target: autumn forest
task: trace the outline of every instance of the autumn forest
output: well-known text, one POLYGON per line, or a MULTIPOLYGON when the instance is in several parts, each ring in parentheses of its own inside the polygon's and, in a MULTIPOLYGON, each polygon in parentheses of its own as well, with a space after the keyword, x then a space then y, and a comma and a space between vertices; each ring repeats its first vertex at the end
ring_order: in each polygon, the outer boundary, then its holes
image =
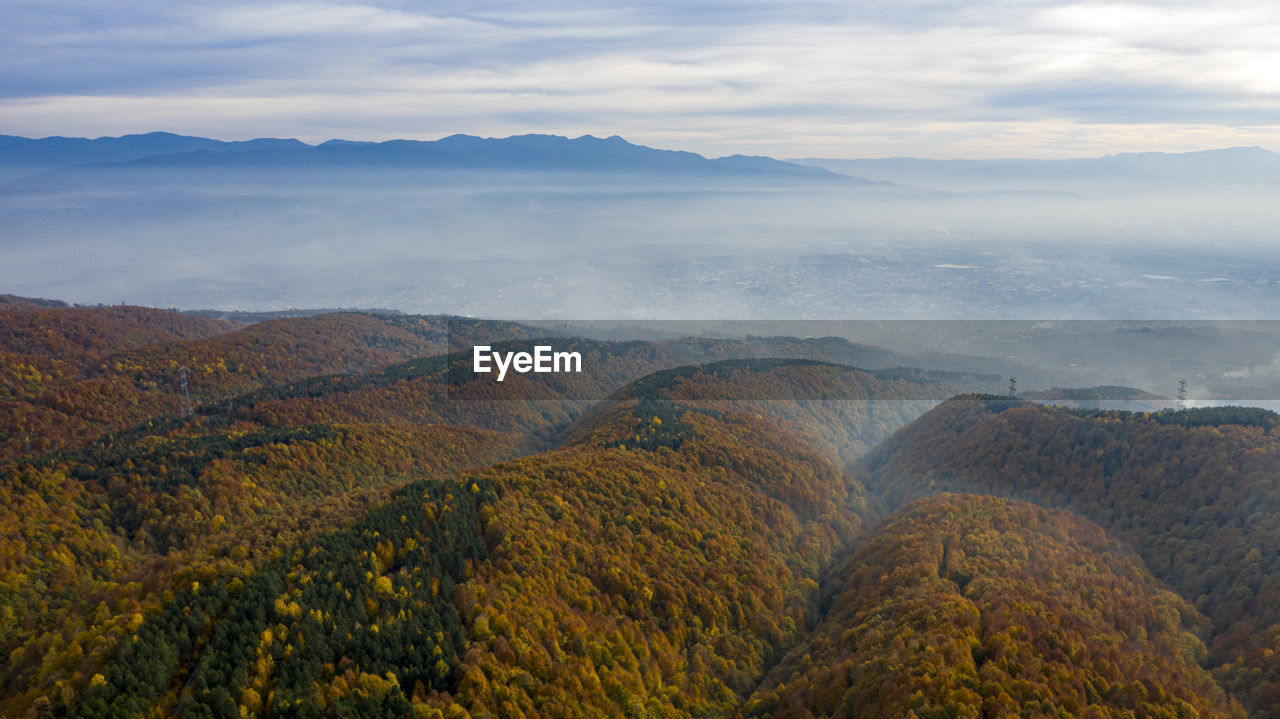
POLYGON ((1243 407, 1126 411, 1059 406, 1039 395, 978 394, 975 377, 958 372, 856 364, 869 351, 843 341, 783 337, 596 339, 503 321, 348 312, 251 320, 128 306, 84 308, 3 295, 0 299, 0 714, 7 717, 418 717, 422 718, 645 717, 1280 717, 1280 415, 1243 407), (510 377, 501 384, 466 373, 468 345, 528 348, 539 341, 580 352, 590 373, 510 377))

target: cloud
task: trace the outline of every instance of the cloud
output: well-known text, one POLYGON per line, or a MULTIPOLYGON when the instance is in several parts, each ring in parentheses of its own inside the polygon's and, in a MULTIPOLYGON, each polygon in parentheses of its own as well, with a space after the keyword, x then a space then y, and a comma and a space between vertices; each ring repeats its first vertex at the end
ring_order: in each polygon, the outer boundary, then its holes
POLYGON ((780 155, 933 154, 952 156, 1000 152, 1055 157, 1067 146, 1089 155, 1136 149, 1193 150, 1249 140, 1279 147, 1280 13, 1268 2, 1239 2, 1220 7, 1163 2, 872 2, 653 3, 644 5, 562 4, 472 3, 454 8, 389 2, 333 2, 136 4, 115 16, 90 3, 17 1, 9 29, 0 30, 0 113, 8 131, 24 134, 98 134, 161 128, 225 136, 259 134, 370 138, 475 132, 615 132, 639 141, 682 140, 709 154, 750 151, 780 155), (1141 147, 1112 144, 1137 139, 1141 147))
POLYGON ((250 39, 261 37, 296 37, 326 35, 356 36, 361 35, 379 36, 413 31, 450 32, 466 29, 467 21, 454 18, 443 18, 360 4, 331 4, 295 2, 289 3, 241 6, 213 9, 201 18, 206 27, 215 32, 232 37, 250 39))
POLYGON ((1261 377, 1272 377, 1280 375, 1280 352, 1269 363, 1264 365, 1257 365, 1224 372, 1221 377, 1228 379, 1243 379, 1261 377))

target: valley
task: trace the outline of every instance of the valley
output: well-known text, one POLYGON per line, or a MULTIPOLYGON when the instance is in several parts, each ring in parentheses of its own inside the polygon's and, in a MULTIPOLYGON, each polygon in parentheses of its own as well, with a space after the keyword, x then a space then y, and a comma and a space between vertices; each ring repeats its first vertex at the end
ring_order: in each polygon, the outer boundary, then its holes
POLYGON ((1276 414, 1257 408, 1169 408, 1137 388, 1026 389, 1027 399, 972 392, 1000 381, 953 336, 932 353, 812 335, 686 333, 650 326, 547 327, 458 317, 337 313, 247 321, 133 307, 76 308, 10 297, 0 311, 5 382, 0 534, 0 705, 5 716, 551 716, 1279 716, 1277 553, 1276 414), (581 356, 582 373, 474 374, 474 345, 512 354, 544 346, 581 356), (1154 404, 1132 412, 1079 407, 1100 395, 1154 404), (193 411, 184 412, 177 368, 186 367, 193 411))

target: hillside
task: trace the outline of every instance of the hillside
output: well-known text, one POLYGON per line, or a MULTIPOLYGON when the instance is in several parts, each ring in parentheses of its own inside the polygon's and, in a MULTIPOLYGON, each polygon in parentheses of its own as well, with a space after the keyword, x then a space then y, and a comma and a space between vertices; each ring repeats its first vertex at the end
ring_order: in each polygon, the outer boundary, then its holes
POLYGON ((473 616, 484 625, 460 667, 462 679, 453 697, 475 715, 518 711, 527 716, 726 715, 744 698, 772 660, 817 618, 818 571, 827 558, 857 531, 866 505, 860 484, 773 423, 730 413, 710 413, 677 404, 641 402, 618 408, 589 431, 587 442, 492 469, 484 477, 509 489, 495 508, 493 534, 503 538, 475 579, 473 616), (634 423, 641 420, 660 429, 657 443, 633 438, 634 423))
MULTIPOLYGON (((581 374, 509 376, 502 384, 471 371, 472 357, 466 352, 415 360, 358 376, 319 377, 250 393, 207 410, 269 425, 326 422, 397 422, 462 424, 520 433, 545 445, 558 439, 577 417, 596 401, 654 397, 721 402, 753 412, 765 412, 799 424, 792 428, 822 444, 830 454, 852 460, 892 430, 908 422, 951 393, 954 387, 923 372, 898 368, 871 372, 810 359, 830 355, 828 344, 794 339, 707 340, 684 338, 675 340, 614 342, 572 338, 538 339, 559 351, 579 351, 585 369, 581 374), (694 358, 703 365, 687 365, 694 358)), ((530 351, 533 341, 515 340, 493 344, 494 351, 530 351)))
POLYGON ((463 470, 514 456, 517 437, 468 428, 343 425, 260 428, 241 423, 223 427, 213 422, 175 429, 147 428, 97 442, 77 452, 31 461, 0 461, 0 648, 8 658, 0 678, 5 716, 19 715, 38 698, 81 691, 96 666, 112 655, 118 643, 183 587, 195 582, 236 582, 271 562, 302 540, 344 525, 384 502, 390 493, 411 481, 448 478, 463 470))
MULTIPOLYGON (((735 358, 792 357, 851 363, 860 359, 878 363, 905 359, 888 351, 835 339, 809 340, 781 337, 734 339, 681 338, 654 342, 559 341, 565 349, 584 349, 588 372, 572 377, 513 378, 499 387, 483 382, 460 386, 450 378, 470 375, 468 358, 459 353, 449 365, 422 359, 486 342, 503 351, 529 349, 529 339, 551 331, 511 323, 432 316, 339 313, 269 320, 246 325, 145 308, 101 307, 0 311, 0 398, 8 410, 0 421, 0 458, 72 448, 110 432, 181 412, 181 367, 187 367, 189 393, 198 412, 233 410, 240 417, 277 426, 319 422, 396 422, 469 424, 507 431, 517 429, 550 442, 589 401, 605 398, 617 388, 651 372, 687 364, 735 358), (505 399, 558 401, 519 409, 505 399), (447 395, 487 402, 461 405, 440 401, 447 395)), ((946 394, 920 375, 910 398, 942 399, 946 394)), ((841 399, 869 398, 865 391, 852 389, 841 399)))
POLYGON ((1196 633, 1205 631, 1208 622, 1185 601, 1161 586, 1139 563, 1095 525, 1075 515, 1011 501, 973 495, 942 495, 910 503, 860 539, 856 551, 834 567, 829 609, 820 625, 775 668, 744 707, 744 716, 792 717, 1021 716, 1123 717, 1128 716, 1244 716, 1198 664, 1205 650, 1196 633))
POLYGON ((40 298, 25 297, 12 294, 0 294, 0 309, 4 310, 19 309, 45 309, 50 308, 67 307, 66 303, 59 300, 52 300, 40 298))
MULTIPOLYGON (((1259 716, 1274 716, 1280 527, 1276 502, 1276 414, 1235 408, 1139 414, 1064 409, 997 396, 949 396, 956 373, 890 367, 868 371, 829 360, 897 360, 895 353, 831 338, 593 340, 509 323, 457 318, 351 313, 272 319, 250 325, 134 308, 48 308, 2 312, 12 355, 59 369, 4 405, 35 447, 10 442, 0 467, 0 709, 5 716, 765 716, 937 716, 1034 710, 1048 716, 1239 716, 1236 697, 1259 716), (476 375, 469 346, 479 342, 501 351, 527 351, 537 344, 582 353, 581 374, 476 375), (1075 511, 1091 520, 1002 500, 953 497, 914 503, 869 532, 862 528, 910 500, 955 490, 1013 496, 1075 511), (173 370, 186 365, 195 411, 180 417, 173 370), (21 424, 40 411, 61 412, 49 425, 21 424)), ((1054 390, 1059 397, 1090 398, 1101 389, 1054 390)))
MULTIPOLYGON (((109 341, 64 388, 102 379, 133 393, 140 423, 124 427, 129 415, 106 418, 84 439, 49 452, 29 452, 0 461, 0 526, 6 527, 0 565, 0 649, 9 659, 0 679, 7 715, 77 704, 86 688, 120 684, 116 693, 95 689, 87 706, 111 707, 121 696, 172 709, 183 699, 154 683, 154 672, 170 671, 187 678, 201 665, 196 645, 208 635, 171 636, 173 611, 214 621, 215 604, 229 611, 240 587, 280 581, 279 560, 295 548, 354 541, 386 502, 396 508, 412 482, 449 483, 500 460, 551 445, 592 401, 643 374, 688 358, 772 351, 782 347, 818 353, 818 344, 775 338, 761 345, 741 341, 599 342, 569 338, 545 340, 584 351, 593 372, 571 377, 514 377, 502 384, 469 375, 469 354, 433 355, 362 372, 357 370, 401 353, 444 349, 438 319, 337 315, 268 321, 203 339, 152 338, 111 353, 109 341), (192 395, 227 398, 198 405, 192 417, 175 417, 160 398, 173 392, 141 382, 176 361, 189 362, 192 395), (174 649, 131 655, 118 648, 134 636, 174 649), (129 677, 148 676, 149 691, 129 677), (255 387, 301 374, 298 381, 255 387), (141 660, 145 668, 112 669, 141 660), (356 373, 312 375, 338 368, 356 373)), ((751 574, 752 581, 789 597, 785 616, 761 615, 748 628, 750 649, 710 646, 704 659, 730 655, 747 668, 718 669, 722 688, 740 699, 768 664, 815 617, 816 576, 822 562, 853 535, 868 500, 833 464, 848 447, 822 443, 812 429, 830 419, 866 422, 862 415, 736 412, 658 400, 621 398, 576 423, 573 441, 562 449, 482 472, 499 491, 501 512, 484 514, 486 523, 539 537, 566 530, 593 549, 607 527, 595 522, 625 505, 631 517, 665 493, 680 501, 651 517, 657 535, 730 536, 739 556, 773 553, 791 578, 751 574), (583 505, 583 528, 558 530, 522 514, 568 478, 555 497, 583 505), (636 441, 628 439, 655 400, 666 429, 636 441), (821 453, 776 423, 807 416, 803 429, 821 453), (545 475, 534 487, 522 483, 526 472, 545 475), (725 485, 707 495, 705 482, 714 476, 725 485), (622 476, 635 485, 624 491, 612 486, 622 476), (772 536, 773 547, 742 546, 772 536)), ((945 390, 919 373, 869 372, 809 361, 749 360, 709 368, 725 396, 942 396, 945 390)), ((492 342, 501 347, 528 348, 529 340, 501 341, 528 328, 472 320, 448 320, 453 343, 492 342)), ((677 568, 634 567, 676 600, 675 577, 723 570, 700 548, 677 568)), ((703 588, 695 606, 707 624, 723 628, 729 609, 718 588, 703 588)), ((461 670, 450 669, 424 686, 461 691, 461 670)), ((637 383, 652 389, 677 377, 688 394, 688 369, 637 383)), ((726 711, 737 699, 707 695, 700 700, 726 711)), ((524 581, 506 567, 484 581, 524 581)), ((840 430, 842 443, 859 435, 857 424, 840 430)), ((59 340, 44 351, 53 357, 70 343, 59 340)), ((755 610, 777 609, 772 593, 755 610)))
POLYGON ((1280 716, 1280 580, 1280 432, 1280 417, 1263 410, 1225 408, 1159 413, 1093 412, 1036 406, 1008 399, 971 397, 952 399, 894 435, 870 456, 872 490, 894 505, 946 490, 1010 496, 1079 512, 1134 548, 1154 575, 1171 586, 1214 622, 1208 657, 1216 677, 1258 716, 1280 716))
MULTIPOLYGON (((808 359, 735 359, 680 367, 651 374, 619 390, 609 400, 615 402, 628 399, 675 400, 693 406, 769 416, 846 466, 852 466, 881 440, 956 391, 954 386, 934 380, 924 372, 900 368, 870 371, 808 359)), ((606 402, 595 411, 601 411, 611 403, 606 402)))
POLYGON ((138 352, 156 344, 209 341, 237 329, 233 323, 184 316, 170 311, 136 307, 107 307, 79 308, 46 306, 36 307, 28 302, 14 302, 4 305, 20 309, 0 309, 0 408, 0 457, 47 450, 94 437, 106 429, 147 416, 137 410, 139 390, 132 381, 104 381, 102 366, 112 354, 138 352))
POLYGON ((1086 409, 1112 409, 1132 411, 1161 411, 1172 406, 1173 402, 1168 398, 1135 388, 1120 386, 1098 386, 1094 387, 1070 388, 1054 387, 1045 390, 1019 392, 1017 398, 1045 404, 1086 409))
POLYGON ((532 333, 513 324, 459 320, 447 331, 447 318, 434 317, 339 314, 273 320, 240 327, 230 322, 193 317, 171 311, 124 307, 99 307, 0 312, 0 398, 7 410, 0 421, 0 458, 74 447, 108 432, 181 412, 181 367, 187 367, 189 391, 194 405, 223 400, 253 390, 315 376, 367 372, 405 359, 444 352, 450 335, 461 339, 524 336, 532 333))
POLYGON ((210 338, 237 329, 234 323, 192 317, 165 310, 140 307, 112 306, 95 307, 37 306, 30 300, 15 298, 0 308, 0 348, 8 355, 42 360, 55 368, 85 369, 104 356, 161 342, 210 338))
MULTIPOLYGON (((413 707, 428 716, 497 713, 598 716, 634 711, 727 714, 748 694, 769 663, 817 619, 819 568, 859 529, 866 502, 858 482, 772 422, 743 415, 704 412, 664 402, 653 417, 644 402, 618 407, 596 421, 579 444, 483 469, 404 486, 384 505, 337 532, 242 539, 146 590, 118 591, 129 571, 98 582, 73 612, 16 651, 5 682, 10 714, 29 706, 93 717, 124 711, 293 715, 307 708, 399 715, 413 707), (629 441, 633 421, 661 416, 680 442, 648 447, 629 441)), ((292 445, 312 443, 296 482, 323 468, 332 431, 316 427, 262 447, 280 456, 258 469, 253 486, 262 487, 299 453, 292 445)), ((200 471, 196 489, 217 476, 236 477, 253 465, 221 466, 217 460, 200 471)), ((160 460, 130 457, 133 466, 153 476, 160 460)), ((83 557, 100 538, 56 550, 83 557)), ((433 453, 407 458, 409 468, 440 461, 433 453)), ((387 457, 375 435, 359 445, 387 457)), ((88 526, 95 502, 88 500, 79 524, 88 526)), ((168 514, 192 517, 202 512, 173 506, 168 514)), ((22 614, 52 617, 57 606, 22 614)), ((82 471, 112 466, 104 456, 82 471)), ((233 464, 250 453, 234 447, 233 464)))

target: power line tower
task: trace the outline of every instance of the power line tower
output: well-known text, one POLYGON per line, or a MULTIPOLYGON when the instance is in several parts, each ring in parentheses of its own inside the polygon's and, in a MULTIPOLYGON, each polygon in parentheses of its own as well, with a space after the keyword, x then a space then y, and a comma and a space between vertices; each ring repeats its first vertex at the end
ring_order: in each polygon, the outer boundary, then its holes
POLYGON ((194 415, 194 410, 189 391, 188 372, 186 366, 180 366, 181 405, 180 417, 186 418, 194 415))
POLYGON ((1016 377, 1009 377, 1009 383, 1008 394, 1012 397, 1016 397, 1016 388, 1017 384, 1016 381, 1016 377))
POLYGON ((1179 380, 1178 385, 1178 391, 1177 396, 1180 409, 1186 409, 1187 391, 1187 380, 1184 378, 1179 380))

